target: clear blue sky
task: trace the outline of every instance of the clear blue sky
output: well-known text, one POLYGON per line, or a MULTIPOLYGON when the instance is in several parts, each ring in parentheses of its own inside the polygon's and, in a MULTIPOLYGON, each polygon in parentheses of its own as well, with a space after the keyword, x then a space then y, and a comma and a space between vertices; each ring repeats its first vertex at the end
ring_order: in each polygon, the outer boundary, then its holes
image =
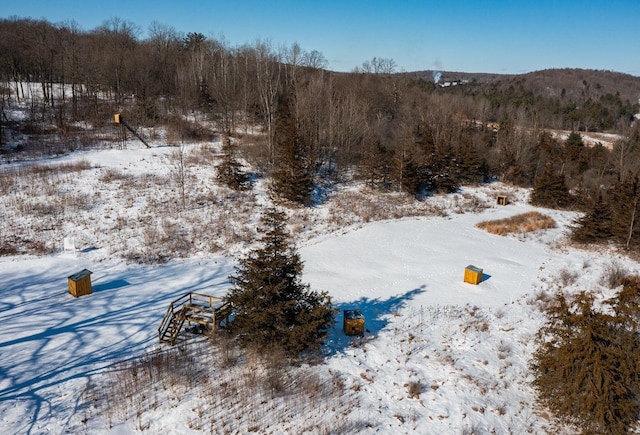
POLYGON ((343 0, 224 0, 131 0, 127 1, 57 0, 0 0, 0 17, 41 18, 54 23, 75 20, 83 30, 91 30, 115 16, 138 25, 143 39, 152 21, 174 27, 179 32, 198 32, 217 39, 223 38, 232 46, 269 39, 275 48, 297 42, 305 51, 318 50, 324 54, 332 70, 349 71, 374 57, 394 59, 400 70, 411 71, 433 69, 470 72, 521 73, 543 69, 567 67, 611 70, 640 76, 640 0, 532 0, 528 1, 508 0, 438 0, 355 1, 343 0))

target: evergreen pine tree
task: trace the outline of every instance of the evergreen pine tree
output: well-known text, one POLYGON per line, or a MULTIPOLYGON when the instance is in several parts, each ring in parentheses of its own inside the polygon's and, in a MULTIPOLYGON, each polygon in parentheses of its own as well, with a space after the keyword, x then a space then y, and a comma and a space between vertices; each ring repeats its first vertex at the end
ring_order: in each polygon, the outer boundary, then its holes
POLYGON ((366 181, 369 187, 381 190, 389 190, 392 186, 392 178, 394 170, 393 165, 393 151, 386 148, 378 139, 367 147, 364 152, 362 161, 359 167, 359 176, 366 181))
POLYGON ((300 279, 303 268, 303 263, 285 231, 285 214, 274 209, 268 209, 263 216, 259 230, 262 235, 260 246, 242 260, 231 279, 234 286, 227 297, 234 310, 234 316, 231 327, 243 344, 267 349, 276 346, 292 357, 307 349, 317 349, 323 341, 327 330, 333 322, 334 311, 331 306, 331 300, 326 292, 311 291, 308 284, 302 283, 300 279))
POLYGON ((428 163, 429 172, 431 173, 430 182, 430 190, 441 193, 454 193, 460 186, 460 169, 457 164, 456 160, 453 156, 453 151, 450 145, 436 147, 433 153, 429 156, 428 163))
POLYGON ((637 175, 625 177, 624 181, 617 183, 611 190, 611 225, 613 234, 617 242, 622 244, 628 249, 640 244, 639 218, 640 208, 640 184, 637 175))
POLYGON ((575 172, 580 174, 585 172, 589 167, 589 163, 586 158, 586 151, 582 137, 579 133, 571 132, 564 144, 564 160, 569 166, 573 167, 575 172))
POLYGON ((640 362, 638 352, 640 343, 637 332, 638 305, 627 303, 632 299, 637 302, 637 280, 635 291, 629 291, 616 300, 604 302, 613 309, 597 310, 594 305, 594 296, 583 291, 571 301, 561 294, 546 308, 547 322, 538 335, 538 348, 534 355, 532 367, 535 377, 534 384, 538 390, 540 400, 558 416, 578 425, 586 433, 624 434, 636 423, 640 410, 638 395, 640 386, 637 367, 640 362))
POLYGON ((457 161, 459 166, 460 180, 464 183, 479 184, 486 175, 485 171, 485 167, 474 146, 470 143, 462 146, 458 151, 457 161))
POLYGON ((604 201, 600 193, 591 211, 582 217, 576 220, 571 236, 572 240, 582 243, 594 243, 609 240, 613 234, 612 230, 611 211, 608 203, 604 201))
POLYGON ((404 191, 414 195, 419 195, 430 186, 429 180, 430 180, 429 172, 426 166, 411 158, 410 158, 405 161, 404 168, 404 175, 402 181, 402 187, 404 191))
POLYGON ((572 199, 566 186, 564 175, 555 173, 552 164, 547 164, 542 174, 536 178, 533 190, 531 194, 530 203, 537 206, 553 208, 565 208, 571 204, 572 199))
POLYGON ((297 124, 297 120, 291 95, 284 95, 280 100, 276 114, 274 138, 274 143, 276 158, 275 168, 272 174, 272 187, 278 196, 295 203, 308 206, 312 202, 313 182, 313 169, 309 150, 302 142, 297 124))
POLYGON ((251 187, 249 174, 244 171, 241 163, 237 160, 235 148, 230 138, 223 138, 222 147, 222 161, 217 167, 217 177, 220 182, 235 190, 242 191, 247 190, 251 187))
POLYGON ((537 144, 543 158, 547 160, 552 159, 560 153, 562 152, 562 148, 558 142, 549 131, 543 131, 538 138, 538 144, 537 144))
POLYGON ((565 148, 571 149, 575 152, 579 152, 579 150, 584 148, 584 143, 580 134, 576 132, 571 132, 567 138, 565 142, 565 148))

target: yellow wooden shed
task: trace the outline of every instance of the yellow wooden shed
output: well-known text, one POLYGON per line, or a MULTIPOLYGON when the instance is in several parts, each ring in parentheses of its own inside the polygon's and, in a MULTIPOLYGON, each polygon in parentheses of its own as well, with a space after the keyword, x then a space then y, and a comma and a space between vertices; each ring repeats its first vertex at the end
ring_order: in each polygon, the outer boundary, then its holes
POLYGON ((476 285, 482 281, 483 273, 483 269, 478 268, 472 265, 470 265, 465 268, 464 277, 464 282, 476 285))
POLYGON ((365 327, 364 329, 365 318, 361 311, 362 310, 344 310, 344 315, 343 328, 345 335, 352 336, 358 335, 362 336, 364 335, 365 327))
POLYGON ((69 293, 75 297, 91 294, 92 292, 92 287, 91 280, 90 276, 92 272, 87 269, 83 269, 83 270, 72 275, 68 277, 69 293))

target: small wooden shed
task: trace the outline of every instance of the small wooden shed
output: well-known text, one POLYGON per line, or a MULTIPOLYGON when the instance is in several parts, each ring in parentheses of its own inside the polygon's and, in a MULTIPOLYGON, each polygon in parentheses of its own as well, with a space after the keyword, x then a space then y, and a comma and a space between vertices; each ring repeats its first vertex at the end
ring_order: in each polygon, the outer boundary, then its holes
POLYGON ((75 297, 91 294, 92 290, 91 280, 90 276, 92 272, 87 269, 83 269, 83 270, 72 275, 68 277, 69 293, 75 297))
POLYGON ((472 265, 470 265, 465 268, 464 277, 464 282, 476 285, 482 281, 483 273, 483 269, 478 268, 472 265))
POLYGON ((120 124, 121 122, 121 114, 119 113, 115 113, 114 116, 114 121, 116 124, 120 124))
POLYGON ((503 206, 508 204, 508 197, 505 195, 497 195, 496 200, 497 205, 503 205, 503 206))
POLYGON ((363 336, 365 328, 364 329, 365 318, 361 311, 362 310, 344 310, 344 315, 343 328, 345 335, 352 336, 358 335, 363 336))

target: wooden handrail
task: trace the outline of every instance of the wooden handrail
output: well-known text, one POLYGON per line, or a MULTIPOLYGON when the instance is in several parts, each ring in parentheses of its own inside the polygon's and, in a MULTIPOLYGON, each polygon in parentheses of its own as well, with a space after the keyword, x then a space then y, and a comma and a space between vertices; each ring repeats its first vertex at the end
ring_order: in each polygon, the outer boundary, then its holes
POLYGON ((189 292, 172 301, 165 314, 158 329, 159 338, 162 340, 164 335, 171 326, 171 324, 180 321, 180 317, 183 323, 185 319, 191 321, 195 321, 201 324, 202 318, 195 320, 198 316, 196 313, 206 312, 211 314, 211 322, 206 321, 207 325, 216 323, 216 314, 224 312, 228 323, 228 313, 230 306, 229 302, 223 298, 194 292, 189 292), (189 312, 196 315, 190 318, 189 312), (183 309, 187 306, 188 310, 183 309))

